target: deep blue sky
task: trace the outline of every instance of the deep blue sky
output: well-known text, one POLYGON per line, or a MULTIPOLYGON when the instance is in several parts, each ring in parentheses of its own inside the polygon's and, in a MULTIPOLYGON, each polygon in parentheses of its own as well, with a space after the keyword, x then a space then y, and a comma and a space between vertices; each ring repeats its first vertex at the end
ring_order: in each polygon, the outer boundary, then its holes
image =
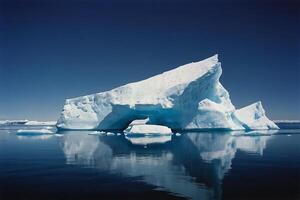
POLYGON ((38 1, 26 0, 0 0, 0 119, 57 119, 62 108, 65 98, 74 97, 104 91, 126 83, 143 79, 180 65, 200 60, 218 53, 223 68, 222 83, 230 93, 233 102, 238 108, 261 99, 270 119, 300 119, 300 4, 296 1, 220 1, 146 1, 110 1, 42 0, 38 1))

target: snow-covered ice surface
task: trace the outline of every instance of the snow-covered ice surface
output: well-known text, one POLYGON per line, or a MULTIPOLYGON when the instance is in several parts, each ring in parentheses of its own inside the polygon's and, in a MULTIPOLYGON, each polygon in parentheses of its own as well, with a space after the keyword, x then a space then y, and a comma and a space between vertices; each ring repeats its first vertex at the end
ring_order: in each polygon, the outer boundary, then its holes
POLYGON ((129 126, 129 127, 125 129, 124 133, 128 135, 129 134, 167 134, 171 135, 172 134, 172 130, 169 128, 164 126, 158 125, 151 125, 146 124, 142 125, 137 125, 129 126))
POLYGON ((255 103, 247 107, 236 110, 230 99, 229 94, 219 81, 222 71, 221 64, 218 60, 218 56, 216 55, 201 61, 184 65, 174 69, 141 81, 130 83, 112 90, 95 94, 69 99, 67 99, 60 117, 57 123, 57 127, 61 129, 111 130, 123 130, 134 120, 148 118, 147 124, 163 125, 176 130, 209 129, 243 130, 266 129, 279 129, 276 125, 267 118, 260 102, 255 103))
POLYGON ((278 126, 273 122, 266 117, 265 112, 260 101, 256 103, 255 103, 241 109, 235 111, 234 114, 234 115, 239 122, 247 129, 251 130, 256 129, 278 129, 278 126))

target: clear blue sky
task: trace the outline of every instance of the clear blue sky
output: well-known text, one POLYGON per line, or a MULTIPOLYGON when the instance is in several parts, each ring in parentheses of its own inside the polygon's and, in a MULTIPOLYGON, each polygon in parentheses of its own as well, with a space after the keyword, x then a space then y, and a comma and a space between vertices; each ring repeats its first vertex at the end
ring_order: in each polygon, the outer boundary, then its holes
POLYGON ((262 0, 252 1, 162 1, 118 1, 38 0, 0 0, 0 119, 37 119, 44 120, 57 119, 66 98, 104 91, 126 83, 143 79, 180 65, 200 60, 218 53, 223 67, 222 83, 230 93, 233 102, 238 108, 261 99, 270 119, 300 119, 300 3, 296 1, 266 1, 262 0))

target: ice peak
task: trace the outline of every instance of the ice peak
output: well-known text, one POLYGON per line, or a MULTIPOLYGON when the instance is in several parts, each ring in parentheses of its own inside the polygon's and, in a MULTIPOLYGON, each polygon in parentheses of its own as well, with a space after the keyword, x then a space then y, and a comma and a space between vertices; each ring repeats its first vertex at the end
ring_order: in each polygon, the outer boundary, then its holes
POLYGON ((216 54, 212 56, 206 59, 213 61, 214 62, 218 62, 218 54, 216 54))
POLYGON ((243 108, 243 109, 256 110, 262 113, 263 115, 265 112, 262 105, 261 101, 257 101, 257 102, 251 104, 243 108))
MULTIPOLYGON (((218 54, 216 54, 214 55, 209 57, 203 60, 198 61, 190 63, 191 64, 195 64, 210 63, 212 65, 214 65, 218 63, 219 62, 218 58, 218 54)), ((188 63, 187 65, 189 65, 188 63)))

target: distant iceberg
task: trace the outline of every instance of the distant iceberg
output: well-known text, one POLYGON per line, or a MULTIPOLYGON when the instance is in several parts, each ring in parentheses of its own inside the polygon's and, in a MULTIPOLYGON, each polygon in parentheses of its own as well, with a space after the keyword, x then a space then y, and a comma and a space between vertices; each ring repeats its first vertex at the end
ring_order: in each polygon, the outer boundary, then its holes
POLYGON ((29 121, 25 119, 26 120, 0 120, 0 125, 8 126, 11 125, 23 125, 27 123, 29 121))
POLYGON ((29 121, 24 124, 26 125, 35 125, 48 126, 52 126, 56 125, 56 121, 29 121))
POLYGON ((162 125, 174 130, 211 129, 239 130, 278 129, 278 126, 266 117, 265 112, 260 101, 247 107, 236 110, 230 99, 229 94, 219 81, 222 71, 221 64, 218 60, 218 54, 202 61, 188 64, 141 81, 127 84, 109 91, 99 93, 66 100, 63 110, 57 124, 58 129, 110 130, 124 130, 134 120, 149 118, 147 124, 162 125))
POLYGON ((56 121, 32 121, 25 119, 23 120, 0 120, 0 125, 10 126, 15 125, 23 125, 40 126, 52 126, 56 125, 56 121))
POLYGON ((275 123, 300 123, 300 120, 274 120, 275 123))

